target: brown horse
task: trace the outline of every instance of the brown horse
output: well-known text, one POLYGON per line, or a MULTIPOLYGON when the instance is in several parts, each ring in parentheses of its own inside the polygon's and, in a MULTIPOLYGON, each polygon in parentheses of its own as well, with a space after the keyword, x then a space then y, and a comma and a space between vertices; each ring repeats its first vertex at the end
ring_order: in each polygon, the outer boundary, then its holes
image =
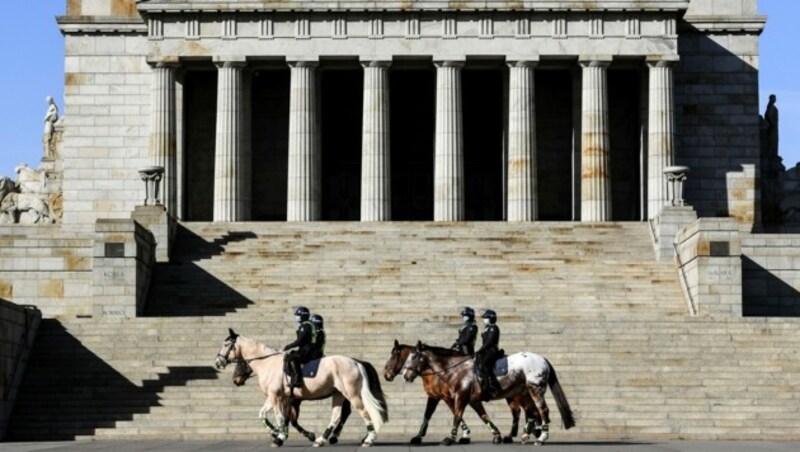
MULTIPOLYGON (((342 412, 340 421, 332 431, 326 430, 322 437, 331 445, 338 443, 338 439, 346 421, 352 412, 350 402, 345 399, 342 406, 342 412)), ((290 424, 302 435, 312 442, 316 441, 316 435, 312 432, 305 429, 299 424, 298 419, 302 400, 296 399, 292 399, 289 415, 290 424)), ((244 385, 249 378, 255 373, 252 368, 245 359, 236 362, 232 378, 235 385, 240 386, 244 385)), ((281 430, 271 423, 268 418, 268 413, 273 410, 273 407, 267 399, 259 411, 258 416, 265 428, 269 429, 273 438, 277 438, 281 430)))
MULTIPOLYGON (((388 410, 377 372, 371 364, 343 356, 329 356, 322 358, 316 376, 305 379, 302 387, 291 389, 288 379, 283 371, 284 353, 254 340, 241 336, 229 328, 229 336, 224 340, 215 360, 216 367, 223 370, 228 364, 243 360, 247 361, 258 376, 259 386, 271 406, 281 431, 273 441, 273 445, 282 445, 288 435, 290 399, 316 400, 332 396, 332 408, 331 421, 327 429, 333 430, 337 425, 341 417, 343 400, 347 399, 363 418, 367 429, 367 434, 362 443, 364 447, 372 446, 382 425, 388 420, 388 410)), ((324 435, 315 441, 315 445, 320 446, 325 444, 324 435)))
MULTIPOLYGON (((419 445, 427 432, 428 424, 440 401, 444 400, 452 411, 454 404, 453 397, 450 391, 444 388, 445 383, 438 373, 430 372, 423 375, 423 387, 428 397, 423 421, 418 434, 410 440, 410 444, 419 445)), ((506 399, 512 414, 512 425, 510 433, 502 438, 502 443, 511 443, 518 433, 520 410, 524 407, 527 420, 523 440, 527 439, 530 434, 534 433, 535 423, 539 423, 538 414, 532 401, 526 393, 520 392, 506 399)), ((384 368, 384 378, 388 381, 392 381, 401 371, 410 353, 414 350, 416 346, 401 344, 396 339, 393 348, 384 368)), ((470 440, 470 430, 467 424, 461 419, 462 437, 457 441, 461 444, 468 444, 470 440)), ((452 444, 457 434, 452 434, 441 442, 445 444, 452 444)), ((461 355, 466 361, 469 357, 465 355, 461 355)), ((453 353, 454 357, 459 354, 453 353)), ((480 411, 476 410, 480 416, 480 411)))
MULTIPOLYGON (((455 435, 467 404, 477 410, 476 406, 483 410, 479 403, 473 402, 481 400, 481 385, 475 383, 473 359, 444 348, 429 346, 420 342, 408 356, 404 365, 403 378, 410 382, 420 375, 437 374, 441 381, 442 391, 451 395, 453 402, 452 410, 454 414, 452 439, 455 435)), ((553 392, 565 429, 575 426, 575 419, 552 365, 545 358, 530 352, 521 352, 508 356, 508 375, 497 377, 501 389, 500 393, 494 395, 494 399, 507 398, 520 393, 528 393, 533 400, 542 420, 541 434, 535 439, 538 445, 549 439, 549 411, 544 398, 548 384, 553 392)), ((493 426, 483 411, 481 418, 488 425, 493 426)))

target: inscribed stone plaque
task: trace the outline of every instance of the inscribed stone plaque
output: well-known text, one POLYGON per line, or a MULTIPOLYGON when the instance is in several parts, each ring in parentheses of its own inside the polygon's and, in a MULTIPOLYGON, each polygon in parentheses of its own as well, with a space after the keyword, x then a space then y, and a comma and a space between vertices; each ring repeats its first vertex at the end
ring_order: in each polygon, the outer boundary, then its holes
POLYGON ((710 256, 730 256, 729 247, 729 242, 725 241, 710 241, 710 256))
POLYGON ((113 258, 124 257, 124 243, 116 242, 105 243, 105 257, 113 258))

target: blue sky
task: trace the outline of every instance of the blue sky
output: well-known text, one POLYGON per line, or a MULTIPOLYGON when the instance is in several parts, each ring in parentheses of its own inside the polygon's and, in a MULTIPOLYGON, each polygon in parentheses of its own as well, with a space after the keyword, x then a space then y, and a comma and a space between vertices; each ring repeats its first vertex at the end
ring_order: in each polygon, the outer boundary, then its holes
MULTIPOLYGON (((41 138, 46 107, 45 97, 51 95, 56 99, 62 115, 66 113, 63 106, 63 41, 55 22, 55 16, 64 14, 66 0, 27 0, 23 1, 5 1, 0 21, 0 55, 3 55, 4 67, 0 72, 0 175, 13 175, 13 167, 23 162, 34 167, 38 166, 42 153, 41 138)), ((767 28, 762 35, 760 66, 761 110, 763 114, 769 93, 777 94, 781 122, 780 151, 786 166, 794 166, 800 159, 800 72, 800 47, 792 30, 800 16, 800 0, 759 0, 759 13, 768 16, 767 28)))

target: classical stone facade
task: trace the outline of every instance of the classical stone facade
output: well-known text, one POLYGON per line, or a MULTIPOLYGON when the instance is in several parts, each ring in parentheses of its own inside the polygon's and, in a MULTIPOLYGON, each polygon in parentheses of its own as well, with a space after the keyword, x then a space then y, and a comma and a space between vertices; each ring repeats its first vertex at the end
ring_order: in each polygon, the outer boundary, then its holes
POLYGON ((758 36, 764 24, 752 1, 696 0, 579 2, 570 0, 511 2, 350 2, 302 1, 281 3, 156 0, 106 2, 70 1, 67 16, 58 19, 66 40, 66 109, 72 125, 65 136, 65 222, 90 228, 96 218, 127 216, 142 195, 135 168, 152 164, 165 167, 163 192, 168 213, 182 220, 247 221, 509 220, 635 221, 656 217, 667 199, 663 167, 681 163, 692 168, 685 199, 703 216, 729 216, 727 174, 759 159, 757 76, 758 36))

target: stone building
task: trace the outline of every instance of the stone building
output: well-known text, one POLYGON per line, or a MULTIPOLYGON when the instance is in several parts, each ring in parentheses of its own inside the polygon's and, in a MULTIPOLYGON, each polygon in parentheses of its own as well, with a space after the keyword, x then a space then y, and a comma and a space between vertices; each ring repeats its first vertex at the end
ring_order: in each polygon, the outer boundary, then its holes
MULTIPOLYGON (((498 310, 506 350, 536 350, 554 362, 580 417, 579 427, 560 438, 800 439, 800 414, 790 390, 800 376, 794 359, 800 339, 800 236, 762 233, 760 195, 759 40, 767 19, 757 13, 756 0, 403 0, 67 0, 67 14, 57 20, 65 41, 65 105, 58 131, 59 219, 56 224, 0 226, 0 299, 39 307, 43 315, 38 344, 8 428, 10 438, 223 438, 265 435, 250 414, 259 405, 210 370, 212 351, 231 325, 272 344, 293 336, 289 307, 302 304, 325 315, 331 349, 378 364, 390 350, 392 333, 405 341, 450 342, 461 304, 498 310)), ((386 436, 403 437, 416 429, 425 396, 408 385, 390 387, 394 421, 386 426, 386 436)), ((328 418, 325 406, 303 406, 304 423, 328 418)), ((492 416, 508 416, 506 408, 492 406, 492 416)), ((449 426, 444 414, 431 428, 449 426)))

